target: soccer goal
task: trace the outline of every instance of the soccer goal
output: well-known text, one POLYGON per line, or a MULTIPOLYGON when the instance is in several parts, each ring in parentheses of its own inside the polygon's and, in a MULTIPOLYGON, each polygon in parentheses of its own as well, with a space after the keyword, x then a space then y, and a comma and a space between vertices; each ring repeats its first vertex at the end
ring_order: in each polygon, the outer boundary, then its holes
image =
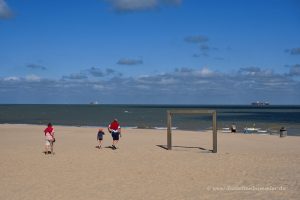
POLYGON ((212 133, 213 148, 212 152, 215 153, 217 153, 217 123, 216 110, 168 110, 167 113, 167 149, 170 150, 172 149, 172 117, 173 115, 177 115, 184 114, 184 115, 189 114, 195 114, 204 115, 202 114, 208 115, 212 115, 212 127, 213 135, 212 133))

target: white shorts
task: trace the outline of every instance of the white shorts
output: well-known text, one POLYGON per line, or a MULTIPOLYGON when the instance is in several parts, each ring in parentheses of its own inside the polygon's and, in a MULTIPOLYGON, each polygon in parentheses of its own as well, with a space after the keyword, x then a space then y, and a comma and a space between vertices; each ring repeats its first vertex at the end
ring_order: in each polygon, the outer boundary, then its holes
POLYGON ((51 145, 50 141, 46 139, 45 141, 45 145, 50 146, 51 145))
POLYGON ((46 134, 45 139, 45 144, 47 145, 51 145, 51 141, 53 141, 53 137, 49 134, 46 134))

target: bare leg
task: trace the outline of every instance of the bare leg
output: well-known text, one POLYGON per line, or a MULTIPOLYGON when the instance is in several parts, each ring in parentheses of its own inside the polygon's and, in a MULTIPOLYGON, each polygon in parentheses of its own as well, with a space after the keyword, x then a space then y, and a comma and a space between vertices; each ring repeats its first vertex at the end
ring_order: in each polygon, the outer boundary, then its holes
POLYGON ((118 142, 118 140, 113 140, 113 146, 112 144, 113 148, 117 149, 116 148, 116 146, 115 146, 118 142))
POLYGON ((50 151, 50 147, 51 143, 47 140, 44 142, 46 142, 45 145, 45 154, 48 154, 50 151))
POLYGON ((51 150, 51 154, 53 154, 54 153, 53 148, 53 142, 51 140, 50 144, 51 150))
POLYGON ((48 154, 48 151, 49 147, 46 143, 45 148, 45 154, 48 154))

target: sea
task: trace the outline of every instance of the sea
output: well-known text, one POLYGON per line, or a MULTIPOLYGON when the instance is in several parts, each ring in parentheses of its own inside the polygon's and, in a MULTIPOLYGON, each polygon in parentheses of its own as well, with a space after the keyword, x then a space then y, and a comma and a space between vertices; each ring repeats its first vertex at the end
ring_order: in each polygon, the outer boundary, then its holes
MULTIPOLYGON (((262 130, 263 134, 278 134, 282 126, 286 129, 288 135, 300 136, 300 105, 275 105, 263 106, 241 105, 148 105, 119 105, 97 104, 81 104, 77 105, 61 104, 4 104, 0 104, 0 124, 34 124, 45 125, 50 122, 55 125, 76 126, 106 127, 113 119, 117 118, 123 128, 127 127, 141 129, 166 129, 167 125, 167 110, 199 110, 216 110, 217 114, 217 126, 219 131, 226 130, 231 124, 235 124, 238 132, 243 132, 245 128, 255 128, 262 130)), ((186 114, 184 115, 174 115, 172 119, 172 125, 173 129, 188 130, 212 130, 212 116, 204 114, 186 114)))

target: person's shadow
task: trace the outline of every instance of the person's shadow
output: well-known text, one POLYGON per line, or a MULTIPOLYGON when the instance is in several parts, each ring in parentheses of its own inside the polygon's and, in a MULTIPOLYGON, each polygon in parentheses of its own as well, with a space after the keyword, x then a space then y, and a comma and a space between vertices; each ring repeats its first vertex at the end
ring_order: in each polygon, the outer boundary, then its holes
MULTIPOLYGON (((115 150, 112 146, 106 146, 104 147, 103 148, 105 148, 115 150)), ((103 149, 102 148, 103 147, 96 146, 95 147, 95 148, 99 149, 103 149)))

